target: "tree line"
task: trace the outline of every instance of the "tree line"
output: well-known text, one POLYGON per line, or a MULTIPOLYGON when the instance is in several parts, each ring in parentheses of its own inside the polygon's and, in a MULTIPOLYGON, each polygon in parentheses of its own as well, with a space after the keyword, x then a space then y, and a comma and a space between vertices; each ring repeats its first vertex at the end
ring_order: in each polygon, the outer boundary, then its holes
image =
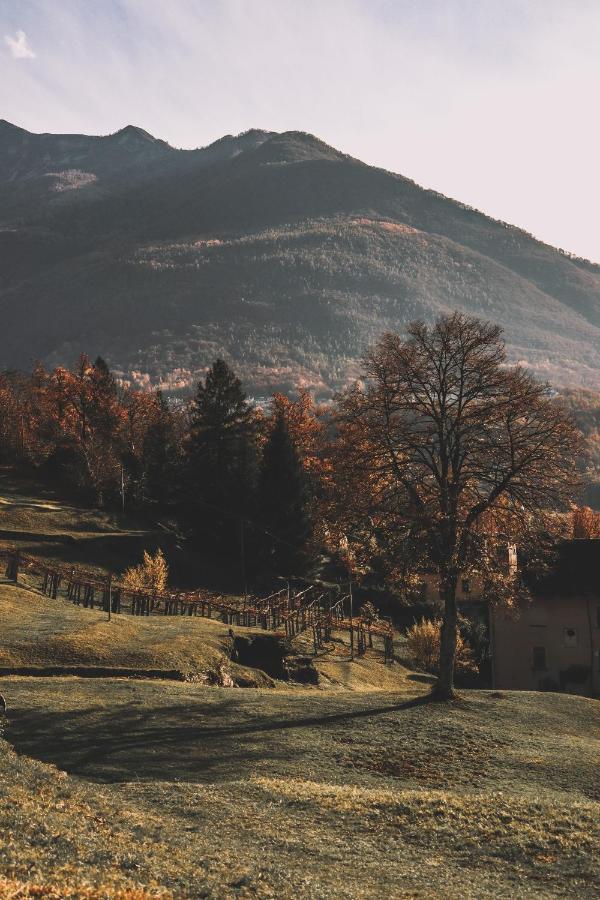
POLYGON ((125 504, 142 510, 171 511, 186 526, 189 543, 219 556, 246 559, 244 577, 252 580, 306 573, 328 554, 361 578, 377 576, 409 599, 425 572, 438 576, 441 625, 438 694, 451 697, 458 635, 457 588, 460 578, 478 577, 492 601, 512 603, 524 588, 516 570, 506 566, 502 548, 516 542, 533 558, 540 547, 552 540, 576 490, 573 461, 580 438, 571 417, 547 388, 522 368, 508 366, 500 328, 457 313, 429 325, 415 321, 404 336, 387 333, 364 356, 362 379, 340 395, 332 406, 320 410, 306 393, 293 400, 276 394, 265 411, 250 404, 236 375, 222 359, 213 363, 188 406, 171 407, 160 393, 142 393, 120 387, 103 361, 81 357, 74 370, 36 368, 31 377, 7 372, 0 380, 1 427, 0 448, 6 459, 32 465, 47 478, 69 486, 98 505, 125 504))
POLYGON ((172 515, 182 524, 191 544, 224 558, 239 557, 241 539, 247 541, 248 576, 256 576, 259 568, 269 574, 303 574, 314 555, 326 465, 323 438, 325 427, 321 412, 304 391, 295 401, 276 393, 265 411, 249 402, 239 379, 223 359, 216 360, 198 384, 193 399, 187 404, 171 405, 160 391, 146 392, 120 386, 101 357, 92 362, 83 354, 72 369, 60 366, 49 372, 39 364, 30 375, 11 371, 0 374, 0 456, 4 463, 28 469, 50 484, 95 507, 119 509, 156 516, 172 515))

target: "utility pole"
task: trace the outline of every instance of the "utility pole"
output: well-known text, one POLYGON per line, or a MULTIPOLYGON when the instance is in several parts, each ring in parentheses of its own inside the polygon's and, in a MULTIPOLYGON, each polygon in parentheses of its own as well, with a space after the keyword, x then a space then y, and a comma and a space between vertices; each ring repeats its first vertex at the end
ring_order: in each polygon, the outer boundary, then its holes
POLYGON ((245 538, 244 521, 243 517, 240 517, 240 552, 241 572, 242 578, 244 599, 248 598, 247 597, 246 565, 245 554, 245 538))
MULTIPOLYGON (((342 534, 340 541, 340 549, 345 556, 348 570, 348 586, 349 594, 350 616, 350 659, 354 660, 354 640, 353 617, 353 605, 352 582, 352 569, 350 551, 348 538, 346 534, 342 534)), ((343 613, 343 604, 342 606, 342 615, 343 613)))
POLYGON ((349 573, 348 583, 349 589, 350 617, 350 657, 352 661, 354 658, 354 642, 353 619, 353 604, 352 581, 351 573, 349 573))

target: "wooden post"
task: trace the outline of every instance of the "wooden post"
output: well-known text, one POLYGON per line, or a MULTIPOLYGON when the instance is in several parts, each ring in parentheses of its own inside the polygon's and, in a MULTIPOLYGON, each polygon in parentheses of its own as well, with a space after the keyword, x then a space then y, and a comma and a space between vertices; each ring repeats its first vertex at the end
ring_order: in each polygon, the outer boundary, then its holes
POLYGON ((20 553, 17 548, 9 557, 6 573, 6 577, 10 580, 16 583, 18 582, 18 576, 20 561, 20 553))
POLYGON ((352 584, 352 580, 350 575, 349 577, 349 592, 350 614, 350 657, 352 661, 354 658, 354 641, 353 618, 353 603, 352 584))
POLYGON ((108 578, 107 592, 108 600, 108 621, 111 622, 112 600, 112 573, 109 573, 108 578))

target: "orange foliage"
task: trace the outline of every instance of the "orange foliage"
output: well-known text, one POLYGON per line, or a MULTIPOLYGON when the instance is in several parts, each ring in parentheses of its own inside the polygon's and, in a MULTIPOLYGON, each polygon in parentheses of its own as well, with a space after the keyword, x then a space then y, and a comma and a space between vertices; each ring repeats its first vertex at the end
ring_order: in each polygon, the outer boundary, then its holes
POLYGON ((575 539, 600 539, 600 513, 593 510, 587 507, 576 507, 572 513, 572 537, 575 539))
POLYGON ((315 404, 309 391, 301 390, 297 400, 292 400, 283 394, 275 393, 272 398, 270 406, 271 415, 267 421, 267 429, 272 428, 280 414, 285 419, 289 433, 308 478, 311 498, 311 515, 314 527, 314 538, 317 543, 322 543, 325 538, 325 523, 333 475, 332 462, 325 445, 325 427, 323 413, 315 404))
POLYGON ((322 461, 320 453, 320 447, 323 431, 323 424, 320 420, 311 395, 306 391, 300 391, 299 399, 293 401, 283 394, 279 393, 274 394, 271 401, 271 414, 270 423, 274 423, 280 414, 284 417, 292 440, 300 457, 306 471, 321 475, 322 461))

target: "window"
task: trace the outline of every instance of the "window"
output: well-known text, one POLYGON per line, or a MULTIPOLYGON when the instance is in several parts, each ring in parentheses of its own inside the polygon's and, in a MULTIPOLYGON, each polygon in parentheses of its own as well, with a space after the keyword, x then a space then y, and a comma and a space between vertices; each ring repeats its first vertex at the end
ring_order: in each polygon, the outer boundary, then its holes
POLYGON ((578 638, 577 629, 572 627, 567 627, 563 629, 563 641, 565 647, 578 647, 578 638))
POLYGON ((533 646, 533 667, 534 671, 542 671, 546 670, 546 654, 545 647, 541 646, 533 646))
POLYGON ((463 578, 462 581, 462 591, 465 595, 466 594, 470 593, 471 589, 470 584, 470 580, 467 578, 463 578))

